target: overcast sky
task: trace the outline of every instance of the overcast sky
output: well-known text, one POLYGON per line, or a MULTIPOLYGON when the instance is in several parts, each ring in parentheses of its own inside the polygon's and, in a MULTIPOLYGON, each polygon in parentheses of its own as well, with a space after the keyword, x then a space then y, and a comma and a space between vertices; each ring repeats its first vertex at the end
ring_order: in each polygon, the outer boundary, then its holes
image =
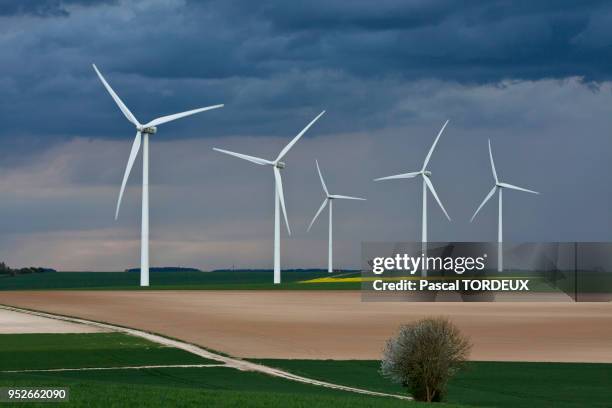
POLYGON ((136 161, 118 221, 114 221, 115 204, 134 133, 90 67, 94 62, 141 122, 170 113, 220 103, 227 106, 163 126, 151 139, 151 265, 179 265, 203 268, 269 268, 272 263, 273 213, 273 177, 271 169, 215 153, 214 146, 272 159, 322 109, 328 110, 286 157, 287 167, 283 173, 287 206, 293 236, 282 235, 282 267, 325 267, 328 221, 324 215, 307 234, 305 229, 324 198, 313 161, 318 159, 331 192, 368 197, 366 202, 340 201, 334 206, 335 267, 358 267, 361 241, 420 241, 421 185, 416 179, 373 183, 374 178, 418 169, 444 120, 451 120, 430 162, 433 182, 453 221, 448 222, 431 197, 429 201, 429 240, 487 241, 496 239, 496 202, 490 202, 472 224, 468 219, 493 185, 486 142, 491 139, 501 180, 542 192, 539 196, 511 191, 504 195, 505 241, 611 241, 612 162, 612 5, 605 1, 552 1, 548 2, 396 0, 285 2, 156 0, 152 1, 0 1, 0 259, 14 266, 46 266, 66 270, 121 270, 139 265, 141 160, 136 161))

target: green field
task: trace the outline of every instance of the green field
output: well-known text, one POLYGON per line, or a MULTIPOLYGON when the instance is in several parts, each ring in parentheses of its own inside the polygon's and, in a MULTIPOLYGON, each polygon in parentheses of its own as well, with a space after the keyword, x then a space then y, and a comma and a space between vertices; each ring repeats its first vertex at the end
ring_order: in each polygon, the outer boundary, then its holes
MULTIPOLYGON (((421 407, 427 405, 380 397, 372 397, 303 384, 252 372, 244 372, 224 367, 133 369, 115 369, 99 371, 26 372, 8 373, 2 371, 13 370, 94 367, 123 367, 143 365, 218 364, 177 349, 157 345, 141 339, 117 333, 95 333, 91 334, 48 334, 0 335, 0 386, 43 386, 70 387, 72 406, 141 406, 156 407, 193 405, 275 407, 421 407)), ((435 404, 441 407, 610 407, 610 386, 612 382, 612 364, 470 362, 466 370, 458 375, 450 384, 447 404, 435 404)), ((405 393, 402 388, 380 376, 377 361, 287 360, 256 360, 261 363, 311 378, 370 390, 396 394, 405 393)))
POLYGON ((141 366, 145 365, 210 364, 217 363, 178 349, 164 347, 137 337, 116 333, 83 333, 81 334, 22 334, 0 335, 0 370, 51 369, 64 368, 141 366))
POLYGON ((7 275, 0 275, 0 290, 43 290, 66 289, 117 290, 125 289, 130 290, 199 289, 221 290, 228 289, 238 290, 263 289, 277 290, 296 289, 360 289, 360 284, 356 282, 342 283, 302 284, 298 282, 322 277, 346 275, 339 272, 331 274, 325 271, 318 270, 312 271, 283 271, 282 276, 283 283, 279 285, 273 285, 273 271, 230 271, 198 272, 150 272, 150 279, 151 286, 144 289, 139 288, 139 273, 129 272, 68 272, 25 274, 12 277, 7 275))
MULTIPOLYGON (((403 407, 407 402, 391 398, 365 396, 290 381, 252 372, 244 372, 224 367, 134 369, 116 369, 100 371, 79 371, 7 373, 1 371, 20 369, 45 369, 77 367, 116 367, 142 365, 206 364, 211 362, 176 349, 159 346, 141 339, 121 334, 94 333, 96 334, 0 335, 0 350, 6 351, 0 355, 0 386, 34 387, 39 386, 70 387, 70 406, 105 407, 131 407, 135 406, 162 407, 176 406, 265 407, 275 406, 282 407, 403 407)), ((412 404, 417 408, 423 404, 412 404)))
MULTIPOLYGON (((150 272, 150 287, 144 288, 139 287, 139 272, 58 272, 22 274, 16 276, 0 275, 0 290, 164 290, 358 290, 362 289, 362 283, 358 281, 346 281, 306 283, 301 282, 321 278, 352 278, 359 277, 360 273, 355 271, 328 273, 322 270, 291 270, 283 271, 282 276, 283 284, 273 285, 273 271, 263 270, 227 270, 208 272, 150 272)), ((517 271, 505 273, 506 275, 520 277, 531 277, 530 289, 535 292, 556 292, 561 290, 571 296, 575 296, 574 277, 561 273, 544 277, 538 274, 517 271), (552 282, 559 286, 553 289, 552 282)), ((580 271, 578 286, 580 293, 602 293, 607 294, 602 300, 610 300, 609 295, 612 291, 612 273, 590 273, 586 271, 580 271)), ((369 285, 365 282, 364 287, 369 285)))
MULTIPOLYGON (((469 362, 465 371, 460 373, 449 385, 448 402, 467 406, 490 407, 557 407, 561 408, 596 407, 611 407, 612 364, 554 363, 492 362, 469 362)), ((386 380, 378 374, 379 361, 277 360, 257 360, 263 364, 283 369, 308 377, 351 386, 389 393, 400 394, 403 388, 386 380)))

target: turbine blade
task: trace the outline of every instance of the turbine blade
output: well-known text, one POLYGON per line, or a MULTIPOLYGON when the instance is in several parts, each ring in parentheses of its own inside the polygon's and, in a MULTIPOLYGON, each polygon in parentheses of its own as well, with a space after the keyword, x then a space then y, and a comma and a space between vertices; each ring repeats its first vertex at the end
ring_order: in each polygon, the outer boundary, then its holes
POLYGON ((316 166, 320 179, 323 189, 327 197, 328 195, 329 197, 329 193, 323 178, 319 165, 317 160, 315 160, 316 166))
POLYGON ((279 154, 275 161, 277 161, 281 160, 287 153, 303 135, 326 111, 322 111, 319 115, 312 120, 298 135, 294 137, 294 138, 290 143, 285 146, 279 154))
POLYGON ((489 153, 491 166, 494 177, 496 184, 498 183, 498 177, 497 175, 493 157, 492 153, 491 142, 489 138, 488 143, 489 153))
POLYGON ((358 200, 367 200, 364 198, 357 197, 342 195, 330 195, 329 197, 333 199, 341 199, 358 200))
POLYGON ((426 157, 422 168, 422 171, 424 171, 438 142, 438 141, 446 127, 449 122, 447 119, 443 126, 439 132, 426 157))
POLYGON ((215 105, 196 109, 174 114, 160 117, 155 119, 144 125, 146 127, 156 126, 185 117, 193 115, 202 112, 215 109, 220 108, 224 106, 223 104, 218 104, 220 105, 215 105))
POLYGON ((438 196, 435 190, 431 181, 428 177, 424 176, 424 179, 429 189, 439 205, 442 210, 449 221, 451 220, 451 219, 448 214, 438 196))
POLYGON ((497 189, 497 185, 495 185, 492 189, 487 195, 479 206, 476 210, 473 216, 471 217, 470 222, 474 221, 473 220, 486 203, 489 201, 496 191, 497 189))
POLYGON ((307 231, 311 231, 310 230, 315 221, 326 206, 329 200, 328 198, 325 198, 322 204, 316 213, 314 217, 309 225, 307 229, 307 231))
POLYGON ((505 188, 521 191, 530 193, 535 194, 539 194, 539 192, 538 192, 520 187, 511 184, 505 183, 498 183, 498 186, 505 188))
POLYGON ((374 181, 379 181, 397 179, 406 179, 413 178, 422 173, 418 172, 410 172, 412 173, 407 173, 390 176, 374 179, 374 181))
POLYGON ((141 134, 139 130, 136 134, 131 150, 124 175, 116 208, 115 220, 117 220, 124 192, 127 182, 128 178, 141 145, 141 134))
POLYGON ((107 82, 100 72, 97 68, 95 64, 92 65, 99 78, 108 92, 114 100, 126 118, 133 124, 138 127, 140 124, 133 114, 131 112, 107 82))
POLYGON ((290 227, 288 222, 288 218, 286 210, 283 191, 282 180, 280 172, 278 168, 274 167, 275 182, 279 197, 282 211, 284 216, 285 222, 287 229, 289 235, 291 235, 290 227))
POLYGON ((230 151, 217 148, 213 148, 213 150, 229 155, 243 159, 254 163, 260 165, 273 165, 274 163, 270 161, 260 158, 230 151))

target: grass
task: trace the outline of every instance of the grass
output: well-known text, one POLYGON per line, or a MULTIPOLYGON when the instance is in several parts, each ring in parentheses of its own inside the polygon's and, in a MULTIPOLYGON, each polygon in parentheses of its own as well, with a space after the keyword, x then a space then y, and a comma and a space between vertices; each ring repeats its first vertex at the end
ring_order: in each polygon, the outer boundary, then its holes
POLYGON ((469 370, 461 375, 451 384, 449 400, 469 405, 509 407, 556 407, 560 408, 581 407, 610 407, 610 401, 612 381, 612 364, 557 363, 493 362, 475 362, 470 364, 469 370))
POLYGON ((125 272, 69 272, 28 274, 18 275, 14 277, 0 275, 0 290, 49 290, 72 289, 107 290, 157 290, 172 289, 209 290, 247 290, 258 289, 277 290, 298 289, 302 290, 339 289, 360 289, 360 283, 314 283, 304 284, 299 282, 326 276, 336 276, 342 273, 329 274, 325 271, 316 270, 312 271, 283 271, 282 276, 283 283, 279 285, 273 285, 273 271, 225 271, 203 272, 150 272, 150 278, 151 286, 147 288, 139 288, 139 273, 125 272))
MULTIPOLYGON (((422 407, 427 405, 386 398, 364 396, 290 381, 252 372, 244 372, 224 367, 196 368, 115 369, 103 371, 85 371, 0 373, 0 387, 11 386, 28 387, 43 386, 70 387, 71 406, 116 407, 144 406, 153 407, 198 405, 202 406, 307 407, 422 407)), ((489 362, 472 362, 449 384, 448 403, 435 405, 441 407, 556 407, 565 408, 584 407, 610 407, 610 386, 612 379, 612 364, 489 362)), ((205 364, 211 362, 174 348, 163 347, 139 338, 117 333, 92 333, 88 334, 36 334, 0 335, 0 370, 150 365, 205 364)), ((360 388, 394 394, 406 393, 404 389, 378 374, 379 361, 289 360, 256 360, 263 364, 284 369, 307 377, 360 388)))
POLYGON ((152 365, 185 364, 212 364, 217 362, 200 357, 179 349, 162 346, 143 339, 119 333, 83 333, 81 334, 0 334, 0 370, 50 369, 61 368, 106 367, 152 365))
MULTIPOLYGON (((429 405, 418 403, 413 403, 390 398, 364 396, 352 393, 329 390, 254 373, 242 372, 227 368, 196 368, 188 369, 124 370, 97 372, 95 378, 88 374, 77 378, 65 374, 27 375, 20 375, 6 381, 0 373, 0 385, 5 386, 56 386, 70 387, 70 403, 56 405, 76 407, 134 407, 138 406, 155 407, 190 406, 237 407, 258 407, 317 408, 321 407, 350 408, 396 408, 405 407, 424 408, 429 405)), ((461 406, 443 404, 439 408, 452 408, 461 406)), ((53 404, 44 403, 39 406, 46 407, 53 404)))
MULTIPOLYGON (((612 383, 612 364, 560 363, 493 362, 470 362, 465 370, 449 383, 448 398, 449 403, 473 406, 500 407, 549 407, 570 408, 587 406, 592 407, 610 407, 610 387, 612 383)), ((258 362, 309 377, 332 382, 389 393, 400 393, 405 392, 399 385, 391 383, 378 373, 379 361, 277 360, 258 360, 258 362)))
MULTIPOLYGON (((264 407, 352 407, 356 408, 375 407, 392 408, 405 406, 406 402, 390 398, 366 396, 299 383, 252 372, 246 372, 224 367, 198 368, 115 369, 100 371, 29 372, 21 373, 0 373, 0 387, 70 387, 70 404, 58 404, 58 406, 109 407, 131 407, 136 406, 159 407, 175 406, 264 407)), ((173 348, 163 347, 138 338, 116 333, 94 333, 90 334, 60 334, 0 335, 0 370, 16 369, 86 367, 98 366, 102 367, 117 366, 208 363, 209 361, 173 348)), ((410 404, 416 408, 425 406, 421 404, 410 404)), ((45 407, 53 404, 39 404, 45 407)))

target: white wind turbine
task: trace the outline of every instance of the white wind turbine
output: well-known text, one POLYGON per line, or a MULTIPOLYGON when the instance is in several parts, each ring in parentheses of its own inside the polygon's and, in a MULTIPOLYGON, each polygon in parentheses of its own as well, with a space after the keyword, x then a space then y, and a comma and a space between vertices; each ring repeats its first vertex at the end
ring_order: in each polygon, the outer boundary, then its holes
POLYGON ((328 239, 328 272, 333 273, 333 252, 332 229, 333 221, 332 223, 333 201, 335 199, 362 200, 367 200, 363 198, 349 196, 330 194, 325 183, 317 160, 315 160, 317 171, 319 175, 322 187, 326 196, 322 204, 309 225, 307 231, 309 231, 317 218, 329 202, 329 216, 328 239))
MULTIPOLYGON (((427 249, 427 190, 429 190, 439 205, 445 215, 449 221, 451 220, 448 214, 438 196, 430 179, 432 173, 427 170, 427 166, 438 141, 449 121, 447 120, 439 132, 432 145, 425 159, 421 170, 417 172, 406 173, 385 177, 375 179, 374 181, 378 181, 396 179, 407 179, 421 176, 423 181, 422 186, 422 253, 426 255, 427 249)), ((427 276, 427 271, 424 266, 422 269, 422 276, 427 276)))
POLYGON ((488 141, 489 154, 492 171, 494 178, 495 184, 475 212, 470 221, 471 223, 476 216, 489 199, 493 196, 496 191, 499 191, 498 198, 498 272, 503 272, 503 233, 502 206, 502 197, 504 188, 526 192, 534 194, 540 194, 538 192, 499 181, 494 163, 490 139, 488 141))
POLYGON ((110 86, 94 64, 93 65, 94 69, 104 86, 124 115, 136 128, 136 135, 131 150, 126 169, 124 175, 116 207, 115 220, 118 218, 119 211, 125 187, 133 165, 142 143, 143 147, 143 168, 142 191, 142 212, 141 235, 141 253, 140 286, 149 286, 149 170, 149 135, 155 134, 157 130, 156 126, 208 110, 219 108, 224 106, 223 104, 206 107, 170 115, 159 117, 145 124, 141 124, 123 102, 110 86))
POLYGON ((326 111, 322 111, 319 115, 314 118, 310 123, 283 148, 275 160, 271 161, 253 156, 242 154, 217 148, 213 148, 213 150, 249 161, 259 165, 267 165, 272 166, 275 180, 275 209, 274 244, 274 276, 273 280, 274 284, 281 284, 280 251, 280 223, 279 204, 282 209, 288 234, 291 235, 288 219, 285 206, 282 181, 280 170, 285 168, 285 163, 281 161, 289 151, 306 132, 326 111))

